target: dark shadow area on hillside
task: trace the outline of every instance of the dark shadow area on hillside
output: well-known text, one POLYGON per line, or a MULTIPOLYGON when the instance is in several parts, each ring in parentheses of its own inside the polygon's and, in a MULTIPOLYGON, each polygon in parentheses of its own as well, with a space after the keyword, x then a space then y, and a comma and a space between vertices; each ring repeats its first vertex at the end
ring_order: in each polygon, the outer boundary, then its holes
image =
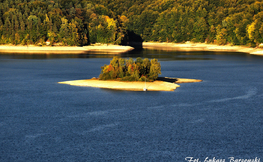
POLYGON ((163 77, 158 77, 157 80, 162 81, 173 83, 174 83, 179 80, 175 78, 163 77))
POLYGON ((121 42, 121 45, 125 45, 133 47, 136 50, 140 50, 144 48, 142 46, 143 40, 141 36, 137 34, 132 31, 127 31, 124 37, 121 42))

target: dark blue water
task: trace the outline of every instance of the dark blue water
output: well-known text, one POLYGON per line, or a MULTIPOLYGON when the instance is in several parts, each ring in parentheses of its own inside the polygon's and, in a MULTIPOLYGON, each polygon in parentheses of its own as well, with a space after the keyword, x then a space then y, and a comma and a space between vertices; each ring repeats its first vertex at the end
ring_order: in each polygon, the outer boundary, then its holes
POLYGON ((56 162, 61 161, 158 161, 167 161, 184 162, 186 157, 199 158, 202 162, 206 157, 229 160, 229 157, 245 159, 263 158, 263 57, 232 53, 231 54, 202 52, 194 53, 182 53, 143 51, 126 55, 122 57, 137 56, 153 58, 160 58, 162 69, 162 76, 201 79, 205 81, 198 83, 181 84, 181 87, 172 92, 137 92, 117 91, 86 87, 78 87, 60 84, 56 82, 90 78, 99 76, 101 66, 110 62, 110 56, 83 55, 0 55, 0 161, 6 162, 13 161, 52 161, 56 162))

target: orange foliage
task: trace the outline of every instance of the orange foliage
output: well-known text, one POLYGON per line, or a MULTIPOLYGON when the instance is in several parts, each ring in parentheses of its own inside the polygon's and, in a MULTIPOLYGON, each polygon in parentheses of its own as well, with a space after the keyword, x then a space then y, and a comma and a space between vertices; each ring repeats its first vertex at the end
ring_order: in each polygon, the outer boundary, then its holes
POLYGON ((109 65, 107 71, 109 72, 110 71, 114 71, 114 69, 112 65, 109 65))
POLYGON ((84 20, 84 17, 82 15, 83 12, 82 11, 80 8, 76 8, 76 17, 81 18, 79 19, 84 20))

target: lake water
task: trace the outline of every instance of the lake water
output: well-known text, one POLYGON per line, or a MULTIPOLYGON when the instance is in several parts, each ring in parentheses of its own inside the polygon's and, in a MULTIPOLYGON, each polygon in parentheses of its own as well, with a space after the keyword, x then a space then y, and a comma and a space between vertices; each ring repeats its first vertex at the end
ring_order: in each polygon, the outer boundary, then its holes
POLYGON ((107 55, 52 55, 0 54, 0 162, 27 161, 33 162, 40 161, 68 162, 93 161, 165 161, 184 162, 186 157, 192 157, 203 162, 207 158, 223 159, 230 161, 229 156, 238 159, 248 159, 263 158, 263 57, 239 53, 185 52, 135 51, 122 57, 158 58, 162 67, 162 76, 198 79, 202 79, 204 82, 183 84, 173 92, 138 92, 118 91, 87 87, 80 87, 58 84, 59 81, 86 79, 98 76, 103 65, 108 64, 112 57, 107 55))

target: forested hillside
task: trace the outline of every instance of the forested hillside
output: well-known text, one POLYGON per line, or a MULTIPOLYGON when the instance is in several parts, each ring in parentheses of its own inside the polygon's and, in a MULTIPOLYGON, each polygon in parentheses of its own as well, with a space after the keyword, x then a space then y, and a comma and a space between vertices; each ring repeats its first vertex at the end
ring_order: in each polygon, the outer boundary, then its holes
POLYGON ((186 41, 215 43, 220 44, 247 45, 254 46, 263 43, 263 4, 262 0, 89 0, 6 0, 0 0, 0 44, 44 44, 48 39, 52 44, 71 45, 84 45, 95 42, 120 44, 128 31, 133 32, 141 37, 145 41, 178 42, 182 42, 186 41))

